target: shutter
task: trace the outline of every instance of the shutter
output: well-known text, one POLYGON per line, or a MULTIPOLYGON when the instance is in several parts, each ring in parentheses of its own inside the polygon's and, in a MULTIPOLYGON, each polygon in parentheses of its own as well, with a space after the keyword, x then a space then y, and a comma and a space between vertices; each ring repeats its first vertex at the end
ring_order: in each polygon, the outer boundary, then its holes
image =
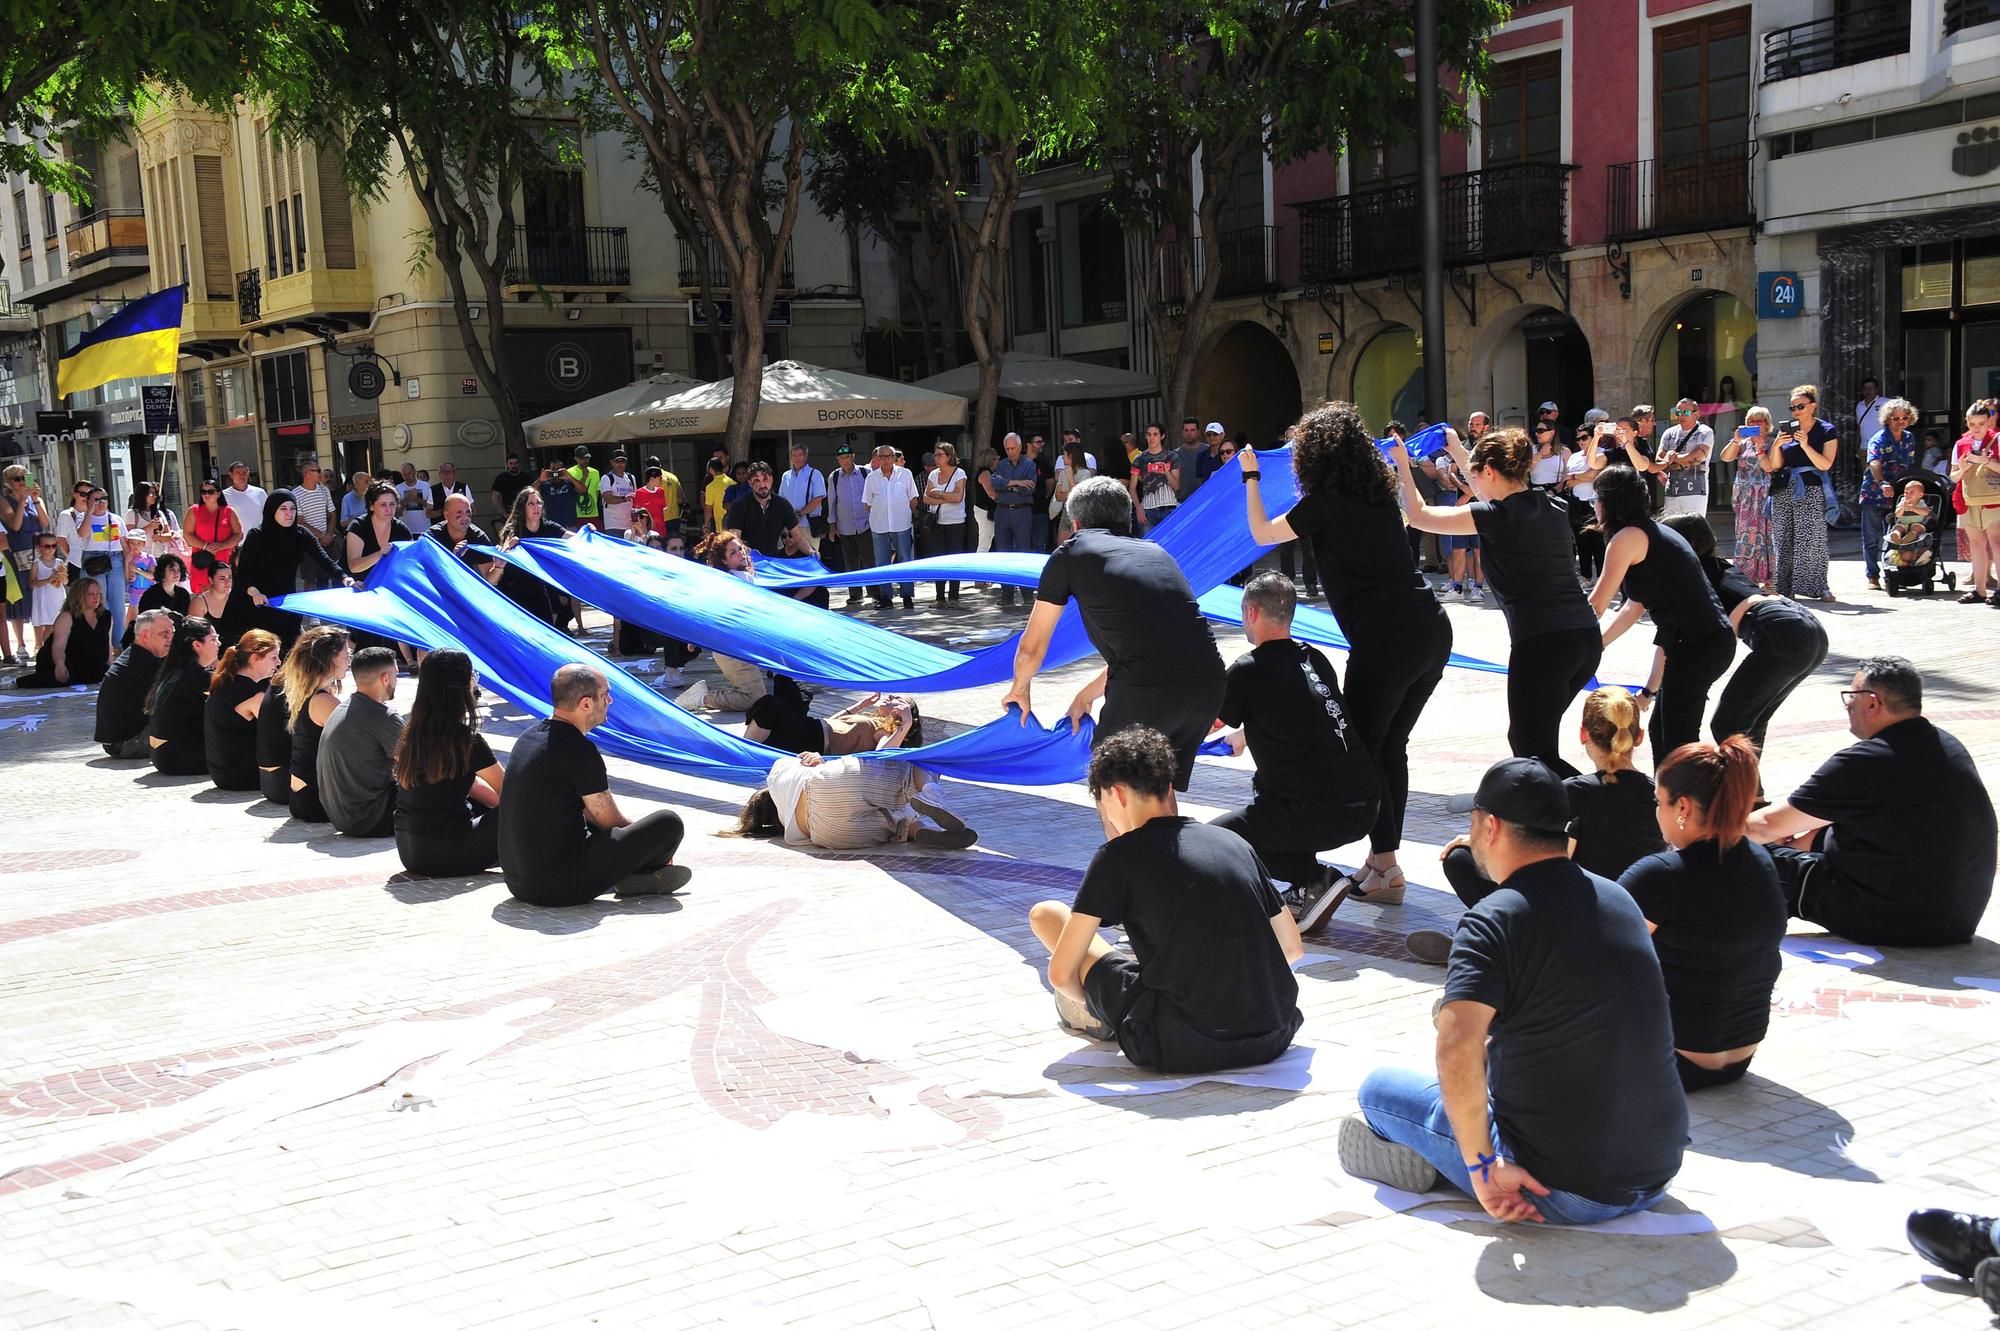
POLYGON ((176 285, 186 284, 191 280, 187 271, 189 251, 181 172, 177 158, 169 166, 169 179, 171 183, 171 200, 174 231, 177 246, 178 270, 172 277, 176 285))
POLYGON ((352 206, 347 185, 341 172, 339 155, 329 147, 323 146, 319 149, 316 163, 321 255, 325 268, 352 270, 357 266, 352 206))
POLYGON ((226 198, 222 160, 214 156, 195 156, 194 163, 197 224, 200 236, 201 266, 206 297, 211 300, 229 300, 233 293, 233 271, 228 232, 226 198))

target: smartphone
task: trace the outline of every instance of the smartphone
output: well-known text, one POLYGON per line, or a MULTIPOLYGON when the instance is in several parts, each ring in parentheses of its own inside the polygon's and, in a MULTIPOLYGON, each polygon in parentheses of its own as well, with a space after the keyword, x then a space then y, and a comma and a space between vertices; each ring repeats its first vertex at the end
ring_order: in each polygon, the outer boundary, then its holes
POLYGON ((1736 434, 1739 439, 1753 439, 1760 438, 1762 431, 1760 426, 1752 425, 1747 425, 1738 427, 1736 434))

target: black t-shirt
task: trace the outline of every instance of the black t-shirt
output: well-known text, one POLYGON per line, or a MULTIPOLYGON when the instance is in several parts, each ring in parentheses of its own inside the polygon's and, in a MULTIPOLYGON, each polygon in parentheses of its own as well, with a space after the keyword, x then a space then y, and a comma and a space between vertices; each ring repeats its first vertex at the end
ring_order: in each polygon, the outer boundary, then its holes
POLYGON ((122 651, 110 665, 102 679, 98 693, 93 737, 99 744, 117 744, 131 739, 146 729, 149 720, 144 703, 161 666, 161 659, 141 647, 133 646, 122 651))
POLYGON ((1285 908, 1253 850, 1236 834, 1176 816, 1159 817, 1105 844, 1095 854, 1074 901, 1073 910, 1125 928, 1139 965, 1141 989, 1120 1027, 1120 1044, 1134 1062, 1163 1071, 1195 1072, 1252 1065, 1274 1059, 1286 1049, 1303 1021, 1297 1007, 1298 987, 1269 921, 1285 908))
POLYGON ((1828 865, 1849 885, 1864 907, 1909 930, 1910 942, 1960 940, 1971 937, 1990 897, 1996 860, 1994 807, 1973 760, 1959 741, 1919 715, 1898 723, 1833 755, 1789 797, 1794 808, 1832 823, 1821 843, 1828 865))
POLYGON ((155 583, 143 592, 138 603, 138 614, 155 609, 166 609, 185 616, 191 603, 191 593, 185 584, 175 586, 171 592, 159 583, 155 583))
POLYGON ((995 502, 986 492, 984 486, 985 479, 992 474, 992 468, 988 466, 981 466, 968 487, 967 496, 975 507, 990 514, 995 510, 995 502))
POLYGON ((204 710, 209 674, 198 665, 186 662, 161 681, 149 726, 149 736, 166 742, 151 748, 151 757, 157 771, 172 774, 196 774, 205 772, 204 710))
POLYGON ((1450 956, 1444 1000, 1480 1002, 1496 1009, 1487 1052, 1488 1082, 1498 1133, 1513 1159, 1546 1186, 1603 1202, 1664 1185, 1678 1170, 1688 1137, 1687 1104, 1676 1070, 1665 983, 1640 909, 1619 885, 1559 857, 1524 866, 1461 917, 1450 956))
POLYGON ((1115 535, 1099 529, 1084 529, 1066 541, 1048 558, 1037 589, 1037 600, 1060 606, 1075 598, 1089 638, 1108 665, 1110 682, 1140 685, 1177 684, 1204 677, 1221 680, 1222 663, 1209 628, 1186 579, 1172 555, 1153 542, 1115 535))
POLYGON ((468 760, 462 769, 438 781, 423 783, 411 788, 398 787, 395 797, 395 826, 399 833, 414 834, 433 841, 462 835, 469 830, 472 816, 468 806, 469 792, 477 773, 493 765, 494 756, 485 738, 476 732, 472 736, 468 760))
MULTIPOLYGON (((1782 465, 1771 477, 1771 484, 1774 494, 1781 488, 1789 494, 1792 474, 1796 473, 1803 477, 1807 486, 1814 487, 1824 484, 1823 474, 1817 469, 1801 444, 1796 442, 1783 446, 1780 453, 1782 465)), ((1828 421, 1816 419, 1803 436, 1817 450, 1823 453, 1829 443, 1838 433, 1828 421)))
POLYGON ((1618 772, 1614 781, 1601 772, 1567 778, 1563 783, 1572 813, 1568 833, 1577 842, 1572 861, 1590 872, 1615 881, 1637 859, 1666 850, 1666 843, 1658 834, 1655 814, 1656 796, 1654 782, 1643 773, 1630 769, 1618 772))
POLYGON ((288 709, 282 688, 273 679, 267 689, 259 711, 255 729, 255 761, 258 768, 272 770, 289 769, 291 753, 291 737, 287 729, 288 709))
POLYGON ((1346 804, 1371 800, 1379 791, 1378 776, 1345 705, 1333 667, 1318 649, 1290 638, 1267 641, 1235 661, 1228 669, 1220 718, 1228 726, 1244 726, 1249 750, 1256 763, 1255 790, 1275 798, 1346 804))
POLYGON ((609 790, 608 772, 601 754, 592 742, 567 721, 543 719, 524 733, 514 746, 502 792, 499 848, 502 868, 509 885, 526 885, 533 891, 574 886, 588 829, 583 798, 609 790))
POLYGON ((1707 840, 1639 860, 1619 880, 1655 928, 1653 941, 1665 979, 1676 1049, 1699 1053, 1720 1053, 1760 1042, 1767 1032, 1773 987, 1781 969, 1779 946, 1788 929, 1788 909, 1771 856, 1763 847, 1746 839, 1720 854, 1717 841, 1707 840))
POLYGON ((1731 613, 1747 599, 1763 594, 1760 588, 1728 561, 1713 557, 1702 561, 1702 567, 1725 615, 1731 613))
POLYGON ((1628 598, 1645 606, 1656 627, 1655 644, 1669 648, 1719 632, 1731 632, 1718 595, 1698 557, 1680 534, 1649 520, 1636 525, 1649 536, 1646 558, 1629 566, 1621 585, 1628 598))
POLYGON ((786 753, 821 752, 826 740, 823 724, 805 712, 783 701, 774 693, 758 697, 746 713, 746 721, 769 732, 764 744, 786 753))
POLYGON ((1401 622, 1407 609, 1416 608, 1442 619, 1444 615, 1415 566, 1398 507, 1385 497, 1380 503, 1365 503, 1347 496, 1314 491, 1303 494, 1285 517, 1298 539, 1311 541, 1329 606, 1351 643, 1369 641, 1374 627, 1401 622))
MULTIPOLYGON (((371 517, 365 515, 349 523, 344 534, 357 537, 360 542, 360 556, 365 557, 381 549, 381 544, 376 538, 371 517)), ((399 519, 391 519, 389 530, 390 544, 405 542, 413 539, 409 528, 399 519)), ((343 553, 342 566, 347 566, 344 554, 346 548, 344 537, 341 546, 343 553)), ((357 575, 365 580, 368 573, 357 575)), ((352 567, 348 567, 346 572, 353 573, 352 567)))
POLYGON ((503 469, 495 478, 490 489, 501 498, 501 513, 510 513, 513 505, 520 492, 533 482, 534 478, 525 472, 509 472, 503 469))
POLYGON ((774 557, 782 556, 785 533, 799 524, 799 517, 790 502, 774 492, 766 505, 760 505, 754 496, 742 499, 727 510, 725 527, 739 531, 746 545, 756 554, 774 557))
POLYGON ((205 704, 204 723, 205 767, 214 783, 226 789, 254 789, 258 781, 257 767, 258 721, 246 721, 235 709, 244 702, 264 692, 269 682, 252 680, 240 674, 232 676, 211 692, 205 704))
MULTIPOLYGON (((456 551, 456 544, 449 535, 447 522, 440 520, 426 529, 426 535, 436 540, 448 550, 456 551)), ((489 546, 493 543, 486 533, 476 524, 468 524, 465 542, 473 546, 489 546)), ((468 549, 459 556, 465 563, 474 568, 482 568, 491 562, 491 558, 468 549)))
POLYGON ((1506 617, 1512 639, 1519 640, 1558 631, 1596 628, 1597 620, 1577 580, 1574 539, 1565 502, 1549 492, 1527 489, 1494 501, 1473 501, 1469 506, 1480 542, 1481 567, 1506 617))

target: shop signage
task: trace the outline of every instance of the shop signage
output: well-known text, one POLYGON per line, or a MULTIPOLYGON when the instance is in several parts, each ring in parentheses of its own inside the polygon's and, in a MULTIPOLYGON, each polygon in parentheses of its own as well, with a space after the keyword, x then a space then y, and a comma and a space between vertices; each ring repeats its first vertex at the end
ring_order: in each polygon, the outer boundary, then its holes
POLYGON ((179 426, 174 407, 174 389, 169 385, 150 385, 141 387, 142 415, 144 432, 150 435, 158 435, 179 433, 179 426))
POLYGON ((1759 273, 1758 288, 1758 313, 1760 318, 1798 318, 1802 308, 1802 287, 1796 271, 1767 271, 1759 273))

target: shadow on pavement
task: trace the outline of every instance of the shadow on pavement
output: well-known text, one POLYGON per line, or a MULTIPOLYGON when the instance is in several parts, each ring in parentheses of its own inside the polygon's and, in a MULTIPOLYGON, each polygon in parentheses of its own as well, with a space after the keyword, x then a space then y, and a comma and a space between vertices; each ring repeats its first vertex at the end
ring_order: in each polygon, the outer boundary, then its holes
POLYGON ((412 905, 432 904, 501 884, 502 876, 496 869, 467 877, 441 879, 423 878, 400 874, 386 881, 383 886, 385 891, 400 903, 412 905))
POLYGON ((1754 1069, 1736 1084, 1706 1090, 1690 1099, 1690 1137, 1701 1153, 1729 1160, 1769 1164, 1807 1176, 1864 1182, 1880 1182, 1876 1173, 1841 1154, 1835 1146, 1856 1136, 1854 1125, 1836 1110, 1800 1092, 1759 1075, 1754 1069))
POLYGON ((247 806, 264 801, 260 791, 235 791, 211 787, 189 796, 190 802, 202 804, 233 805, 247 806))
POLYGON ((1693 1292, 1721 1285, 1737 1273, 1737 1258, 1715 1233, 1656 1239, 1617 1237, 1518 1225, 1493 1238, 1481 1252, 1474 1275, 1478 1287, 1486 1296, 1510 1304, 1575 1307, 1611 1307, 1651 1313, 1684 1307, 1693 1292), (1597 1269, 1579 1276, 1574 1263, 1585 1249, 1601 1262, 1597 1269), (1670 1249, 1672 1261, 1660 1260, 1670 1249))
POLYGON ((554 936, 573 934, 590 930, 607 918, 624 915, 658 916, 676 913, 682 909, 681 903, 673 897, 651 896, 619 900, 607 896, 577 907, 544 907, 531 905, 509 896, 495 905, 491 914, 495 921, 508 927, 554 936))

